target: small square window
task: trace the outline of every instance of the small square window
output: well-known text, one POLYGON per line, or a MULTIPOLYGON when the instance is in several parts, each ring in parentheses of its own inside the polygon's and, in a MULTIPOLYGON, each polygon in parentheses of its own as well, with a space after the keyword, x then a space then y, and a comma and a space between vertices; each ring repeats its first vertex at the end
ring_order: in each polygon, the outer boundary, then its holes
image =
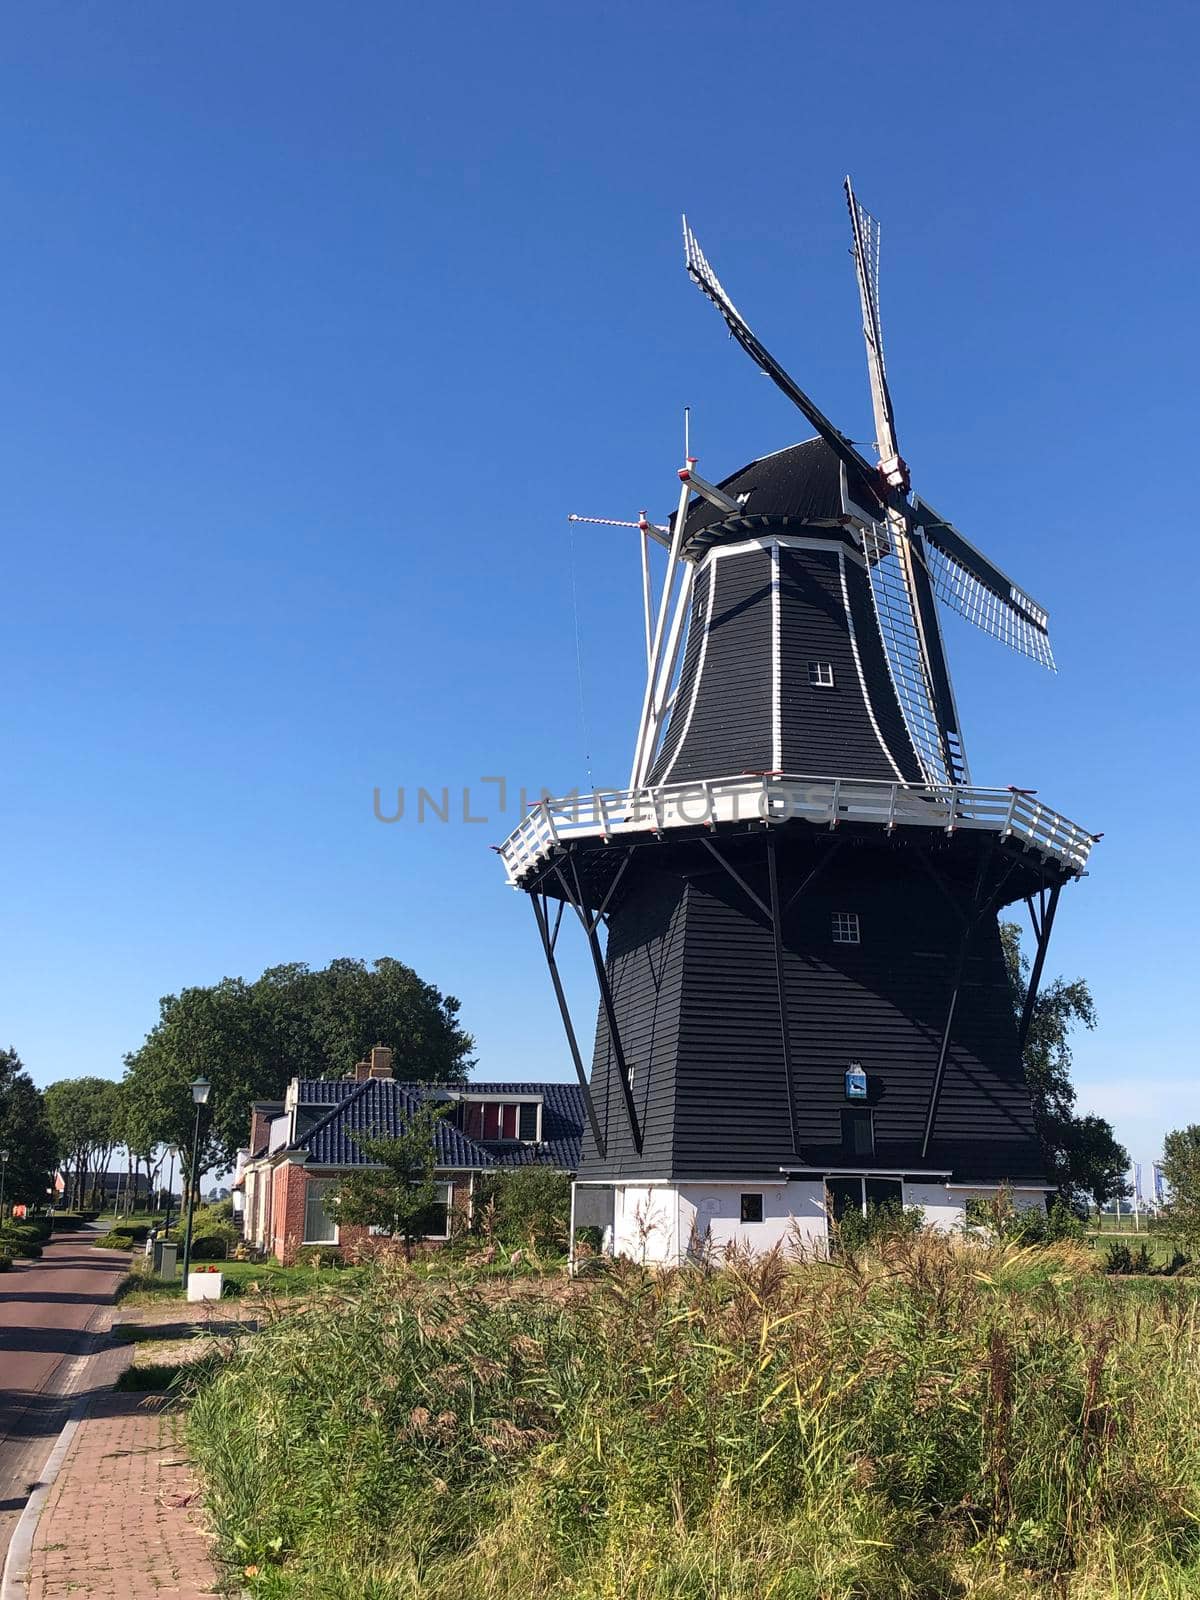
POLYGON ((832 664, 827 662, 816 662, 810 661, 808 665, 809 685, 813 687, 834 687, 834 674, 832 664))
POLYGON ((860 931, 858 913, 835 911, 832 915, 832 939, 834 943, 859 945, 860 941, 860 931))
POLYGON ((742 1193, 740 1197, 740 1219, 742 1223, 761 1223, 763 1219, 763 1197, 761 1193, 742 1193))

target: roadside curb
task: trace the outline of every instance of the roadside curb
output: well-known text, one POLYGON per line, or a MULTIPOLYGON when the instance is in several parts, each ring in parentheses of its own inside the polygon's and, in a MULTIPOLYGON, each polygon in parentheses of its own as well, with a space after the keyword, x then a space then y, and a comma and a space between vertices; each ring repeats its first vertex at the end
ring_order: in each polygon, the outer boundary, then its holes
MULTIPOLYGON (((33 1542, 40 1519, 75 1435, 95 1395, 95 1389, 87 1389, 71 1402, 67 1418, 38 1476, 36 1484, 24 1506, 13 1530, 0 1574, 0 1600, 27 1600, 33 1542)), ((69 1384, 62 1398, 67 1399, 87 1372, 89 1364, 101 1353, 117 1303, 115 1290, 112 1300, 97 1307, 84 1330, 85 1346, 73 1359, 69 1384)))
POLYGON ((42 1513, 79 1425, 90 1404, 91 1396, 85 1395, 76 1400, 42 1470, 36 1487, 25 1504, 11 1538, 0 1582, 0 1600, 27 1600, 33 1541, 42 1513))

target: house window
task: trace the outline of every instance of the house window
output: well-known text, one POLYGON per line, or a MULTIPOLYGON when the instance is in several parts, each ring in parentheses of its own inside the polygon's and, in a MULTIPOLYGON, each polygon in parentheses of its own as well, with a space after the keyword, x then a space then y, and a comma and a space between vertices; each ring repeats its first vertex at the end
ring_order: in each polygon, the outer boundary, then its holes
POLYGON ((858 945, 860 941, 859 917, 857 913, 836 911, 832 915, 832 939, 834 943, 858 945))
POLYGON ((810 687, 834 688, 834 675, 832 663, 811 660, 808 665, 808 679, 810 687))
POLYGON ((740 1219, 742 1223, 761 1223, 763 1219, 763 1197, 761 1193, 742 1193, 740 1197, 740 1219))
POLYGON ((438 1197, 429 1209, 424 1220, 423 1234, 426 1238, 445 1239, 449 1237, 450 1216, 453 1198, 453 1186, 450 1182, 437 1185, 438 1197))
MULTIPOLYGON (((448 1239, 450 1230, 449 1226, 453 1202, 453 1183, 446 1182, 436 1184, 437 1197, 425 1213, 415 1231, 418 1236, 440 1240, 448 1239)), ((368 1232, 373 1236, 392 1236, 392 1229, 377 1225, 371 1225, 368 1232)))
POLYGON ((332 1186, 328 1181, 310 1179, 307 1186, 305 1204, 304 1244, 329 1244, 337 1242, 337 1226, 331 1215, 327 1212, 324 1203, 327 1194, 332 1186))
POLYGON ((458 1113, 458 1124, 469 1138, 485 1141, 514 1141, 537 1142, 540 1132, 539 1119, 540 1105, 536 1102, 513 1102, 474 1100, 461 1101, 458 1113))
POLYGON ((865 1109, 848 1109, 842 1111, 842 1144, 847 1153, 856 1156, 873 1156, 875 1152, 873 1117, 872 1111, 865 1109))

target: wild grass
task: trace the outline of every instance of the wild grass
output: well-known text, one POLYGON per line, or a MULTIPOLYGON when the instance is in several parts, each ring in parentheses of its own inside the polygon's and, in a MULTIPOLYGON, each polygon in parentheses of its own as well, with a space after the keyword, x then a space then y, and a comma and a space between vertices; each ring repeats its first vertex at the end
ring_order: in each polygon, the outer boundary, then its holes
POLYGON ((941 1597, 1145 1600, 1200 1595, 1200 1298, 1187 1282, 1148 1279, 1141 1288, 1098 1277, 1084 1247, 990 1247, 924 1234, 885 1242, 869 1260, 794 1266, 775 1256, 671 1276, 623 1269, 593 1284, 436 1282, 382 1266, 352 1285, 341 1280, 249 1338, 195 1393, 188 1430, 223 1547, 252 1594, 294 1600, 488 1600, 543 1594, 582 1600, 933 1600, 941 1597))

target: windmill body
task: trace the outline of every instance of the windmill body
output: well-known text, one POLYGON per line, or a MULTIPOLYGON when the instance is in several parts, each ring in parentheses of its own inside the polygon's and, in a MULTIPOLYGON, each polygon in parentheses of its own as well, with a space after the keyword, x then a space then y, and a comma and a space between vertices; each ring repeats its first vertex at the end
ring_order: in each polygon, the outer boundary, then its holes
POLYGON ((1042 1204, 1048 1191, 1022 1067, 1022 1047, 1061 887, 1084 872, 1093 837, 1024 791, 971 784, 937 614, 938 598, 1049 667, 1045 612, 913 492, 897 444, 878 319, 878 229, 847 186, 880 459, 872 464, 823 415, 747 328, 685 225, 688 269, 743 346, 815 427, 817 436, 756 461, 712 485, 685 462, 676 516, 662 529, 641 521, 642 540, 667 546, 667 571, 657 606, 645 590, 648 675, 628 787, 537 804, 501 849, 510 882, 529 895, 590 1118, 576 1192, 576 1223, 603 1222, 617 1251, 665 1263, 729 1245, 826 1247, 830 1218, 883 1201, 921 1206, 935 1226, 960 1222, 969 1197, 1010 1187, 1018 1204, 1042 1204), (558 972, 559 937, 574 924, 590 949, 600 1000, 594 1036, 581 1045, 558 972), (1014 1017, 999 931, 1000 913, 1018 901, 1029 907, 1037 948, 1026 1016, 1014 1017))

